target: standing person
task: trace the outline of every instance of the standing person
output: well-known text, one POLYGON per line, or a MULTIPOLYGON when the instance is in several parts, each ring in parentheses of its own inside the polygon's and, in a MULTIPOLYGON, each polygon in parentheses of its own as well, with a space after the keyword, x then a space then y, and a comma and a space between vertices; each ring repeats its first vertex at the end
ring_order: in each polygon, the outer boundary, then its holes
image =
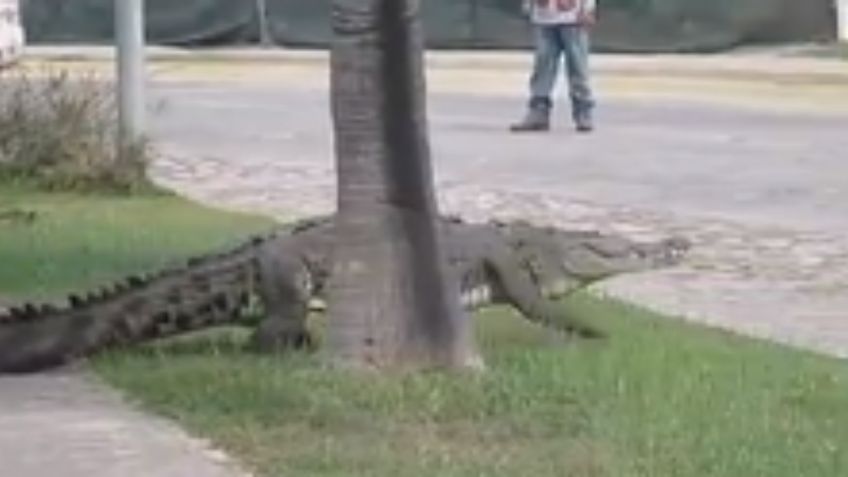
POLYGON ((552 94, 562 58, 564 57, 570 94, 573 121, 578 132, 591 132, 594 127, 592 115, 594 101, 589 79, 589 31, 595 22, 596 0, 523 0, 525 10, 534 26, 535 59, 530 82, 530 98, 526 115, 521 121, 511 126, 512 132, 545 131, 550 130, 550 113, 553 107, 552 94))

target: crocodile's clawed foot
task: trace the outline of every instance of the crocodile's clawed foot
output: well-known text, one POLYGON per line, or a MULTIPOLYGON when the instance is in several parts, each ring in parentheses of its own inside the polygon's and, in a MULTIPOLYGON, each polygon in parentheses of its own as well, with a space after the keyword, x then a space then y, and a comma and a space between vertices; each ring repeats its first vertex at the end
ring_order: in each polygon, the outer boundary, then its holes
POLYGON ((564 346, 574 344, 585 340, 596 341, 603 341, 608 338, 608 334, 600 330, 593 328, 569 328, 565 329, 560 327, 558 328, 551 327, 546 334, 544 340, 548 345, 555 346, 564 346))
POLYGON ((253 336, 249 345, 251 350, 262 353, 272 354, 289 352, 294 351, 311 351, 315 349, 317 345, 312 334, 305 330, 285 330, 281 331, 267 328, 260 327, 253 336))
POLYGON ((32 224, 37 218, 37 213, 31 210, 13 209, 0 210, 0 222, 21 223, 27 225, 32 224))
POLYGON ((599 329, 591 327, 577 327, 568 331, 574 336, 582 339, 597 340, 603 340, 608 338, 607 333, 599 329))

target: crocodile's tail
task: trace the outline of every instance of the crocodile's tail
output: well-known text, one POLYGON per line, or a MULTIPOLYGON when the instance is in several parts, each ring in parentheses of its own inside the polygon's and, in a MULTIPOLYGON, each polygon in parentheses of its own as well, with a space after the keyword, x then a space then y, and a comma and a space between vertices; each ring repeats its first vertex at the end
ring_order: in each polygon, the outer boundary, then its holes
POLYGON ((28 304, 0 315, 0 373, 21 373, 34 372, 61 365, 113 346, 140 343, 160 338, 237 321, 257 278, 256 250, 266 239, 256 239, 233 250, 190 260, 183 265, 150 276, 135 276, 85 296, 70 296, 66 305, 58 306, 28 304))

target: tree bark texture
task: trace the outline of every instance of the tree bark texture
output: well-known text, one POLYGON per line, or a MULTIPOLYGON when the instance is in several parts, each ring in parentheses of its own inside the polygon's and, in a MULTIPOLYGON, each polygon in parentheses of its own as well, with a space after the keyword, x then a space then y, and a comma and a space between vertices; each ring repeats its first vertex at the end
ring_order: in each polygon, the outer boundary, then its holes
POLYGON ((422 33, 418 18, 418 0, 334 0, 332 15, 334 40, 331 57, 332 110, 335 130, 338 185, 337 241, 329 297, 328 345, 335 362, 356 367, 399 367, 466 366, 476 361, 469 324, 460 305, 458 283, 448 273, 436 222, 437 212, 427 133, 422 33))

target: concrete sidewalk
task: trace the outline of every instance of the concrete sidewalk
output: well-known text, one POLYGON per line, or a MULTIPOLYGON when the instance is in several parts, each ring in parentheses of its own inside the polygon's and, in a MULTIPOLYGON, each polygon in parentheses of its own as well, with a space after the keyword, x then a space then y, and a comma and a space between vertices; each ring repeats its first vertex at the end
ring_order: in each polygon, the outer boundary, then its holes
MULTIPOLYGON (((839 85, 848 86, 848 60, 837 58, 819 58, 785 54, 778 50, 746 50, 724 54, 704 55, 645 55, 595 54, 593 60, 593 68, 598 74, 624 76, 660 76, 664 77, 756 81, 764 80, 839 85)), ((243 48, 203 49, 190 50, 155 46, 148 48, 148 57, 153 63, 188 62, 278 63, 288 65, 303 65, 326 64, 329 54, 323 50, 306 50, 243 48)), ((525 51, 488 51, 432 51, 428 53, 428 67, 436 69, 491 69, 527 71, 532 57, 525 51)), ((111 61, 114 56, 114 48, 106 46, 30 46, 26 52, 30 60, 49 62, 96 62, 111 61)))
POLYGON ((131 408, 113 391, 99 384, 94 377, 78 371, 65 371, 22 377, 0 377, 0 475, 10 477, 247 477, 225 455, 210 448, 206 443, 190 437, 168 421, 141 413, 131 408))

